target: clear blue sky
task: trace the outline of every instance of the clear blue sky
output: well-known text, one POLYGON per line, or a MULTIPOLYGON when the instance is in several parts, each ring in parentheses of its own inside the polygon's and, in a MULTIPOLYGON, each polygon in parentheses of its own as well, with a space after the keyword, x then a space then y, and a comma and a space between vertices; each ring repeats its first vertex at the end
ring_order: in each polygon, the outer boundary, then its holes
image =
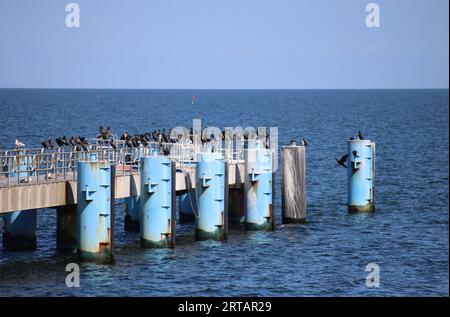
POLYGON ((0 87, 71 88, 333 88, 449 88, 449 0, 175 0, 0 0, 0 87), (70 2, 78 2, 81 10, 81 26, 78 30, 65 27, 65 5, 70 2), (379 3, 381 10, 381 25, 379 29, 367 28, 365 24, 365 5, 370 2, 379 3))

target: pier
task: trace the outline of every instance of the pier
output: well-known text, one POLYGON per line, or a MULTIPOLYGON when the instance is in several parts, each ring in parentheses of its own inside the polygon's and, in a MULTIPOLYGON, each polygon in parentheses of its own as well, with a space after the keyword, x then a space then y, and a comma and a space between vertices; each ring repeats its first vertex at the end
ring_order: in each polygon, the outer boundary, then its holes
POLYGON ((4 248, 20 250, 36 249, 36 213, 39 208, 55 208, 57 212, 57 247, 62 250, 75 250, 83 255, 109 257, 113 251, 113 226, 115 214, 115 200, 126 199, 125 231, 140 231, 142 247, 175 247, 176 198, 188 198, 196 225, 195 236, 197 240, 211 239, 226 240, 228 235, 229 190, 234 190, 239 198, 251 195, 245 206, 235 202, 232 206, 242 206, 242 210, 233 210, 232 214, 242 214, 248 220, 267 222, 271 226, 262 226, 259 230, 273 230, 274 221, 273 211, 272 180, 274 171, 275 142, 270 145, 264 140, 245 141, 240 137, 236 146, 222 148, 222 142, 184 142, 174 143, 150 142, 144 146, 133 147, 114 136, 114 148, 106 140, 94 139, 89 141, 88 151, 75 147, 61 147, 26 149, 20 148, 0 152, 0 216, 4 216, 4 248), (244 194, 246 180, 254 190, 248 190, 249 195, 244 194), (255 162, 266 162, 263 170, 255 162), (260 191, 258 199, 254 192, 258 187, 260 191))

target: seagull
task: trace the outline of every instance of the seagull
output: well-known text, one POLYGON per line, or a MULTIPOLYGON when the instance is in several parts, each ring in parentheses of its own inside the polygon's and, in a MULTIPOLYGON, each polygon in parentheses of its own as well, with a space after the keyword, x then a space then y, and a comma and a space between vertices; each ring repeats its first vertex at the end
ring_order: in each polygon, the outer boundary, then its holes
POLYGON ((358 138, 360 140, 364 140, 364 138, 360 130, 358 133, 357 139, 358 138))
POLYGON ((310 144, 305 140, 307 139, 302 138, 302 145, 306 147, 310 144))
POLYGON ((335 159, 339 165, 343 166, 343 167, 347 168, 346 164, 345 166, 345 162, 346 162, 348 158, 348 154, 346 154, 342 156, 339 160, 336 157, 335 159))
POLYGON ((25 147, 25 144, 21 142, 17 139, 15 141, 15 146, 16 148, 25 147))

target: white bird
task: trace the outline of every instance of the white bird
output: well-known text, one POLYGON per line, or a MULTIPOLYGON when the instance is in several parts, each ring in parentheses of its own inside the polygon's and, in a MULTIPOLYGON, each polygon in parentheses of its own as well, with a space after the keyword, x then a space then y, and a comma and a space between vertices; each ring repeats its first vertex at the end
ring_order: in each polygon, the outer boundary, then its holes
POLYGON ((21 142, 17 139, 16 138, 15 143, 16 148, 23 147, 25 147, 25 144, 21 142))

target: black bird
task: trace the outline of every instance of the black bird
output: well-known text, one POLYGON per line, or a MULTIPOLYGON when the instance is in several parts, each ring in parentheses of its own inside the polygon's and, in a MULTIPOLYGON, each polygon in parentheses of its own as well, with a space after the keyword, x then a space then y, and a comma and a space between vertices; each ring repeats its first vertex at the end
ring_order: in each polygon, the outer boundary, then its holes
POLYGON ((60 137, 59 137, 55 139, 57 144, 58 144, 59 147, 63 147, 64 145, 64 143, 60 137))
POLYGON ((170 155, 170 151, 168 147, 167 146, 163 146, 162 149, 163 155, 170 155))
POLYGON ((355 138, 353 136, 348 139, 350 140, 355 140, 355 138))
POLYGON ((358 136, 357 136, 359 140, 364 140, 364 138, 360 130, 358 133, 358 136))
POLYGON ((76 145, 76 143, 73 136, 71 136, 68 141, 69 145, 74 146, 76 145))
POLYGON ((353 150, 352 153, 355 158, 358 158, 359 156, 357 151, 355 150, 353 150))
POLYGON ((306 147, 310 144, 305 140, 307 139, 302 138, 302 145, 306 147))
POLYGON ((54 148, 54 142, 52 138, 50 138, 47 140, 47 144, 48 143, 50 147, 54 148))
POLYGON ((347 168, 346 164, 345 166, 345 162, 346 162, 348 158, 348 154, 346 154, 342 156, 339 160, 336 157, 335 159, 339 165, 343 166, 343 167, 347 168))
POLYGON ((112 150, 117 150, 116 144, 115 144, 113 140, 109 140, 109 142, 110 146, 114 149, 112 150))
POLYGON ((43 142, 40 142, 43 148, 46 149, 49 147, 49 146, 46 141, 41 141, 43 142))
POLYGON ((131 148, 133 147, 133 145, 132 138, 129 136, 127 136, 126 141, 125 139, 127 145, 131 148))
POLYGON ((107 140, 109 136, 111 131, 110 132, 110 127, 107 127, 106 129, 101 126, 99 129, 101 137, 103 140, 107 140))
POLYGON ((67 145, 71 145, 70 144, 67 139, 65 135, 63 137, 62 135, 61 141, 64 143, 62 144, 69 146, 67 145))
POLYGON ((141 145, 142 143, 145 148, 148 144, 147 140, 145 136, 146 135, 141 135, 140 138, 141 145))
POLYGON ((85 143, 83 142, 80 144, 84 151, 89 152, 88 145, 85 143))
POLYGON ((146 141, 151 142, 152 140, 151 134, 147 132, 144 133, 145 140, 146 138, 146 141))
POLYGON ((124 132, 121 137, 120 139, 126 141, 127 140, 129 136, 128 132, 124 132))

